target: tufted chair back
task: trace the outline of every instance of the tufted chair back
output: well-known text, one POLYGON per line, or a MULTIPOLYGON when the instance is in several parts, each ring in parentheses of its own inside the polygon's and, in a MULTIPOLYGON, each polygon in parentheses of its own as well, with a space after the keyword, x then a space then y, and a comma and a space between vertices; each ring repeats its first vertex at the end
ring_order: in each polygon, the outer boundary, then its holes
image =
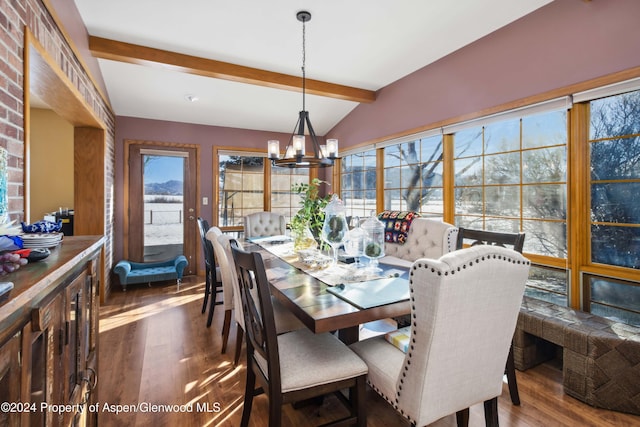
MULTIPOLYGON (((418 259, 410 270, 411 323, 409 344, 406 354, 381 337, 359 341, 350 347, 367 363, 369 370, 368 383, 414 425, 427 425, 447 415, 465 411, 474 404, 496 399, 502 392, 503 373, 518 315, 530 266, 530 262, 519 253, 506 248, 481 245, 448 253, 437 259, 418 259)), ((497 422, 497 405, 494 416, 497 422)))
POLYGON ((283 215, 271 212, 257 212, 244 217, 244 238, 285 235, 286 229, 285 219, 283 215))
POLYGON ((404 244, 390 243, 385 243, 385 255, 394 257, 411 262, 421 258, 429 258, 438 259, 443 255, 456 249, 456 245, 458 230, 455 226, 442 221, 426 218, 415 218, 412 222, 408 233, 406 242, 404 244))

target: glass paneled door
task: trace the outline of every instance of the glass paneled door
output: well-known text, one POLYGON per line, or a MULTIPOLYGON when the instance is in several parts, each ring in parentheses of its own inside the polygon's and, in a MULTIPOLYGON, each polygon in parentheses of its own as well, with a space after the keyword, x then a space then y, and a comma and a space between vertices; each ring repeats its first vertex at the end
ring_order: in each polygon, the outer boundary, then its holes
POLYGON ((172 147, 155 147, 134 143, 130 147, 129 176, 129 237, 128 241, 129 259, 136 261, 153 262, 168 260, 184 254, 190 262, 184 274, 195 274, 195 235, 196 227, 195 198, 196 176, 195 172, 196 150, 191 148, 172 147))

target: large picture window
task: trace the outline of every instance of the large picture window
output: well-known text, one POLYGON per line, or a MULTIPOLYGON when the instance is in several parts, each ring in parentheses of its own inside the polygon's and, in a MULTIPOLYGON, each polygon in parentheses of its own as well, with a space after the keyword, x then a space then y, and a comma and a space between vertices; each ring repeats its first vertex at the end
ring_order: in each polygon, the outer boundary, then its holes
MULTIPOLYGON (((560 110, 495 121, 487 124, 458 131, 454 135, 454 164, 455 224, 462 227, 505 232, 526 232, 524 252, 550 257, 566 259, 567 255, 567 119, 566 111, 560 110)), ((527 288, 527 295, 565 305, 567 304, 567 275, 565 270, 540 266, 532 269, 527 288)))
POLYGON ((531 253, 566 259, 567 251, 566 209, 567 191, 566 184, 567 120, 565 111, 554 111, 520 118, 496 122, 459 131, 454 136, 454 177, 456 225, 471 228, 509 232, 525 231, 526 235, 524 251, 531 253))
POLYGON ((590 107, 590 139, 591 187, 591 258, 593 262, 629 268, 640 269, 640 201, 637 197, 640 193, 640 91, 628 93, 592 101, 590 107))
MULTIPOLYGON (((591 101, 589 141, 590 155, 590 216, 591 220, 590 257, 592 263, 626 269, 640 269, 640 170, 640 91, 634 91, 591 101)), ((585 308, 592 313, 617 319, 640 326, 640 287, 637 282, 618 280, 587 274, 585 292, 588 296, 585 308)))

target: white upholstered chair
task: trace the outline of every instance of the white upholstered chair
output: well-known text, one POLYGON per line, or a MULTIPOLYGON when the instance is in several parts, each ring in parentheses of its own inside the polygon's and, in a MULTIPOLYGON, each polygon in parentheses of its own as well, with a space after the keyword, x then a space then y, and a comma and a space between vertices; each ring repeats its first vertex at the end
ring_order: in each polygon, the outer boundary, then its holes
POLYGON ((409 228, 406 240, 403 244, 385 242, 385 256, 379 262, 401 265, 408 267, 416 260, 422 258, 431 258, 436 259, 443 255, 456 249, 456 245, 458 230, 455 226, 439 220, 418 217, 413 219, 409 228))
POLYGON ((447 253, 438 259, 418 259, 410 270, 411 323, 407 353, 404 352, 381 336, 354 343, 350 347, 369 365, 368 384, 413 425, 423 426, 456 412, 459 426, 468 423, 468 407, 484 401, 487 425, 497 425, 497 398, 502 392, 504 369, 516 323, 531 262, 512 249, 482 245, 447 253))
POLYGON ((284 216, 278 213, 268 212, 267 211, 250 214, 244 217, 244 238, 259 237, 281 235, 285 235, 286 229, 286 224, 284 216))
MULTIPOLYGON (((222 278, 225 316, 224 317, 222 333, 222 344, 221 353, 225 353, 227 347, 231 323, 232 314, 237 324, 236 335, 236 344, 234 358, 234 363, 237 365, 240 355, 245 327, 238 279, 235 264, 231 250, 231 241, 234 241, 240 248, 240 244, 228 235, 222 234, 212 241, 216 254, 219 254, 218 260, 222 278)), ((276 328, 276 333, 280 334, 305 327, 289 310, 284 307, 276 300, 272 298, 276 328)))
POLYGON ((246 252, 233 245, 232 251, 238 273, 247 335, 247 354, 246 383, 241 427, 248 426, 254 394, 266 393, 269 401, 269 427, 280 427, 283 404, 296 402, 333 392, 340 393, 344 389, 349 389, 350 413, 345 418, 335 421, 332 425, 346 425, 355 424, 360 427, 366 427, 366 416, 364 402, 367 365, 335 336, 329 333, 316 334, 304 328, 277 336, 269 287, 262 258, 258 252, 246 252))
MULTIPOLYGON (((385 242, 385 257, 379 259, 381 263, 407 268, 411 267, 414 261, 421 258, 425 258, 438 259, 443 255, 452 251, 456 250, 456 245, 458 233, 458 228, 451 224, 435 219, 418 217, 413 219, 409 228, 405 242, 401 244, 399 243, 385 242)), ((400 316, 392 319, 401 327, 409 323, 408 316, 400 316)), ((365 325, 364 329, 370 329, 370 325, 365 325)))

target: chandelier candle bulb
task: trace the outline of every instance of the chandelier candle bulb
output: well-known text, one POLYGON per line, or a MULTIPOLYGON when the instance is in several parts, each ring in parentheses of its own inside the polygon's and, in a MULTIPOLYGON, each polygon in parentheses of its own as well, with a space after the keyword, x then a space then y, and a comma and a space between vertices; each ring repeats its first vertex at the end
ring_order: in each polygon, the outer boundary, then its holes
POLYGON ((268 143, 268 155, 270 159, 278 159, 279 157, 280 150, 279 145, 279 141, 277 140, 269 140, 268 143))
POLYGON ((293 147, 295 154, 295 156, 304 156, 305 154, 305 136, 303 135, 294 135, 292 141, 293 147))
POLYGON ((332 158, 337 158, 338 156, 338 140, 336 139, 327 139, 326 142, 326 152, 329 154, 325 157, 332 158))

